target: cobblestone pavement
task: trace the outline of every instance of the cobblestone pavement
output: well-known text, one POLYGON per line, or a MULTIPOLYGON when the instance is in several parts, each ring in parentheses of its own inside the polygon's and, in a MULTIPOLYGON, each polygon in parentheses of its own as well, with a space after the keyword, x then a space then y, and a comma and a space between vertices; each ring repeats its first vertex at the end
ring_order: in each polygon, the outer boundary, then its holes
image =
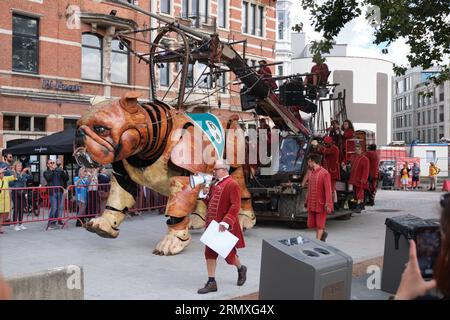
MULTIPOLYGON (((153 255, 152 250, 166 230, 164 217, 156 214, 145 214, 126 220, 121 226, 121 235, 116 239, 104 239, 74 226, 75 222, 71 222, 68 229, 44 231, 44 224, 30 224, 27 231, 14 232, 10 226, 5 228, 7 233, 0 236, 0 270, 8 276, 72 264, 83 266, 85 274, 85 299, 226 299, 251 294, 259 290, 259 276, 262 239, 283 236, 290 237, 298 234, 314 236, 313 230, 291 230, 282 224, 257 224, 255 228, 245 233, 247 247, 240 251, 241 261, 248 266, 247 283, 242 287, 236 286, 237 272, 223 261, 219 260, 217 274, 218 292, 200 296, 195 292, 202 286, 207 278, 203 252, 203 246, 200 242, 201 230, 192 231, 192 243, 183 253, 175 256, 164 257, 153 255)), ((440 192, 386 191, 378 191, 376 205, 346 221, 331 220, 327 223, 328 237, 327 242, 352 256, 355 263, 383 255, 385 230, 384 222, 387 217, 406 214, 411 214, 426 218, 438 217, 440 192)), ((352 298, 359 299, 353 293, 352 298)))

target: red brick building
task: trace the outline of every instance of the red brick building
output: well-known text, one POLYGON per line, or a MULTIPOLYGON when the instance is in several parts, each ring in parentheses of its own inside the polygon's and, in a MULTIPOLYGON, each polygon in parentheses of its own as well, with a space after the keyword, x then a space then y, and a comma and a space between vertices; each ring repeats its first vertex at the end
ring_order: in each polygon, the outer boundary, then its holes
MULTIPOLYGON (((120 46, 118 40, 114 39, 115 32, 146 26, 157 26, 158 22, 144 15, 117 5, 100 3, 96 0, 1 0, 0 5, 0 149, 12 146, 27 139, 33 139, 74 126, 75 122, 90 106, 93 99, 103 97, 118 97, 130 90, 141 90, 143 99, 149 98, 149 68, 120 46)), ((221 39, 231 41, 247 40, 246 57, 252 65, 262 58, 273 63, 275 55, 275 1, 269 0, 127 0, 147 10, 168 16, 190 18, 196 28, 208 28, 214 19, 221 39)), ((239 94, 233 93, 240 88, 234 84, 235 90, 224 90, 220 95, 223 108, 240 108, 239 94)), ((175 65, 157 72, 157 87, 163 92, 175 75, 175 65)), ((148 52, 148 45, 132 42, 133 49, 139 52, 148 52)), ((241 53, 244 48, 242 44, 235 47, 241 53)), ((198 68, 194 65, 193 72, 198 73, 198 68)), ((232 79, 227 75, 227 83, 232 79)), ((214 107, 214 98, 210 103, 214 107)))

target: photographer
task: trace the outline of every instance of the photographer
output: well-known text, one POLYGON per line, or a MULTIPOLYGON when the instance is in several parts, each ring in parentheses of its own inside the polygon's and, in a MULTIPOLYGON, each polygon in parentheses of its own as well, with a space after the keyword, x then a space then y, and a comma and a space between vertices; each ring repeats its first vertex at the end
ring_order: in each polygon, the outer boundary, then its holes
POLYGON ((409 261, 403 274, 400 285, 394 298, 396 300, 409 300, 429 297, 424 297, 430 289, 437 288, 444 297, 444 299, 450 299, 450 249, 450 193, 442 194, 440 203, 441 207, 441 245, 440 252, 434 270, 433 280, 429 281, 425 281, 422 276, 420 270, 417 256, 416 245, 414 241, 410 239, 410 246, 409 261))
POLYGON ((69 178, 66 172, 61 165, 58 168, 55 161, 50 158, 47 162, 47 169, 44 173, 44 177, 47 183, 47 187, 54 187, 49 190, 50 202, 50 210, 49 217, 50 219, 48 225, 49 228, 53 229, 56 224, 58 220, 58 224, 62 225, 63 223, 59 219, 62 215, 63 195, 64 194, 63 189, 67 182, 69 178))

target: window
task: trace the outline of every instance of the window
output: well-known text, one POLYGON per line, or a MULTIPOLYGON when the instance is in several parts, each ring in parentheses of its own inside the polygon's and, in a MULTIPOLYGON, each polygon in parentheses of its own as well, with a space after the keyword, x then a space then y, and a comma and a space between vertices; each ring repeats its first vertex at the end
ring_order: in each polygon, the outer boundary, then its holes
POLYGON ((421 123, 421 114, 419 111, 417 114, 417 125, 419 126, 421 123))
POLYGON ((431 133, 431 129, 428 129, 427 132, 427 142, 430 143, 432 138, 431 133))
POLYGON ((397 85, 398 93, 402 93, 404 90, 403 84, 403 80, 399 80, 397 83, 397 85))
POLYGON ((15 116, 4 115, 3 118, 3 130, 7 130, 11 131, 15 130, 15 116))
POLYGON ((20 116, 19 119, 19 131, 31 131, 31 117, 20 116))
POLYGON ((425 125, 426 123, 426 117, 425 119, 426 114, 424 110, 422 113, 422 125, 425 125))
POLYGON ((278 74, 279 76, 283 76, 283 66, 281 65, 282 66, 278 66, 278 74))
POLYGON ((439 108, 439 122, 444 122, 444 110, 443 105, 440 105, 439 108))
POLYGON ((434 109, 433 112, 433 121, 434 119, 433 123, 437 123, 438 122, 437 113, 437 109, 434 109))
POLYGON ((34 117, 34 131, 41 132, 45 132, 46 130, 46 118, 44 117, 34 117))
POLYGON ((416 136, 419 141, 420 141, 421 137, 420 135, 420 131, 421 130, 417 131, 416 136))
POLYGON ((264 7, 262 6, 258 6, 258 24, 257 35, 261 37, 263 37, 264 33, 263 31, 264 29, 264 7))
POLYGON ((191 88, 193 87, 194 83, 193 84, 194 78, 194 71, 193 64, 189 64, 188 67, 188 73, 186 83, 186 87, 191 88))
MULTIPOLYGON (((284 72, 283 67, 283 65, 279 65, 278 67, 277 65, 278 75, 279 76, 283 76, 284 72)), ((282 80, 278 80, 278 85, 282 85, 283 81, 282 80)))
POLYGON ((161 65, 160 63, 159 73, 160 79, 159 77, 160 82, 160 86, 165 86, 165 87, 169 86, 170 76, 170 64, 168 63, 162 63, 161 65))
POLYGON ((428 124, 429 124, 433 123, 431 121, 431 110, 428 110, 427 112, 428 124))
POLYGON ((444 92, 440 92, 439 97, 439 102, 445 101, 444 100, 444 92))
POLYGON ((170 8, 171 6, 171 0, 161 0, 160 3, 160 11, 161 13, 170 14, 171 12, 170 8))
POLYGON ((220 92, 222 93, 226 93, 227 87, 226 73, 221 73, 219 76, 218 84, 221 88, 220 92))
POLYGON ((227 6, 227 0, 218 0, 218 17, 217 24, 218 22, 218 27, 225 28, 226 28, 227 6))
POLYGON ((111 48, 112 48, 111 57, 111 82, 117 83, 128 84, 129 82, 129 56, 128 49, 116 39, 113 38, 111 48))
POLYGON ((439 140, 444 137, 444 126, 439 126, 439 140))
POLYGON ((283 21, 279 21, 278 28, 278 38, 279 40, 283 40, 284 30, 284 25, 283 21))
POLYGON ((264 7, 251 3, 247 1, 243 1, 242 19, 242 23, 243 27, 242 29, 243 33, 246 33, 263 37, 264 31, 263 32, 264 24, 264 7))
POLYGON ((437 128, 434 128, 433 133, 433 142, 437 142, 437 128))
POLYGON ((248 33, 248 2, 244 1, 243 2, 242 19, 242 32, 244 33, 248 33))
POLYGON ((209 73, 209 69, 205 64, 199 63, 198 64, 198 69, 197 67, 198 73, 200 76, 201 74, 201 78, 199 80, 199 87, 202 88, 212 88, 211 77, 210 75, 204 75, 205 73, 209 73))
POLYGON ((3 130, 14 131, 32 131, 42 132, 46 131, 46 118, 42 117, 34 116, 36 117, 28 116, 4 115, 3 116, 3 130), (17 124, 19 126, 16 126, 16 122, 17 124))
POLYGON ((39 24, 37 19, 13 14, 12 49, 12 70, 15 71, 33 73, 38 73, 38 49, 39 41, 38 32, 39 24))
POLYGON ((256 33, 256 5, 254 4, 250 4, 249 13, 249 33, 253 35, 257 34, 256 33))
POLYGON ((64 130, 71 128, 76 128, 76 124, 78 120, 79 119, 66 119, 68 118, 64 119, 64 130))
POLYGON ((182 17, 186 19, 192 19, 194 27, 201 27, 200 22, 208 22, 209 10, 209 0, 182 0, 182 17))
POLYGON ((96 35, 92 34, 82 34, 82 78, 89 80, 102 81, 102 43, 101 38, 96 35))

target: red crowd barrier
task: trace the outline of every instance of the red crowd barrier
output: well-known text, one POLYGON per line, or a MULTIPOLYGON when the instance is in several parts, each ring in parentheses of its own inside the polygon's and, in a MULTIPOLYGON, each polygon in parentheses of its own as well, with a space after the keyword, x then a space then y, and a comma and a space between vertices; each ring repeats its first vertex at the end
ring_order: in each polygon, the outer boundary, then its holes
MULTIPOLYGON (((83 221, 101 214, 105 208, 110 189, 110 184, 99 184, 97 185, 71 185, 66 189, 59 187, 40 187, 0 189, 0 225, 20 225, 33 222, 42 222, 57 223, 64 225, 70 220, 78 220, 83 221)), ((141 186, 139 187, 135 205, 129 212, 141 212, 156 209, 164 209, 167 202, 167 197, 159 194, 150 189, 141 186)))

